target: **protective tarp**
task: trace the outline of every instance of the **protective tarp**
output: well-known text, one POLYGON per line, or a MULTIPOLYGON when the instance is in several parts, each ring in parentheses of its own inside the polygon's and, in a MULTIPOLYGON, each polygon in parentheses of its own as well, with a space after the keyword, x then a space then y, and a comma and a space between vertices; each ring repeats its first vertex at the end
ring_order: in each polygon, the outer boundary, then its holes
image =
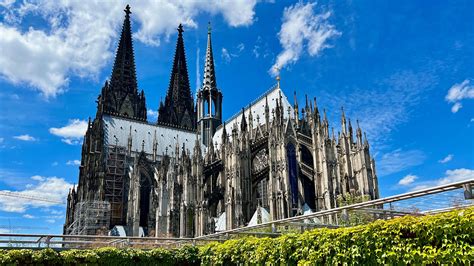
POLYGON ((221 231, 225 231, 226 229, 226 212, 223 212, 215 221, 215 230, 216 232, 221 231))
POLYGON ((248 224, 248 226, 253 226, 258 224, 265 223, 271 221, 270 215, 268 211, 265 208, 261 207, 257 207, 257 210, 256 210, 248 224))
MULTIPOLYGON (((305 203, 303 206, 303 215, 311 214, 314 213, 310 207, 305 203)), ((317 218, 312 218, 310 219, 306 219, 305 218, 304 223, 306 223, 321 224, 321 221, 317 218)))
POLYGON ((123 237, 127 236, 126 233, 124 226, 119 225, 115 225, 109 232, 108 235, 111 236, 116 236, 123 237))

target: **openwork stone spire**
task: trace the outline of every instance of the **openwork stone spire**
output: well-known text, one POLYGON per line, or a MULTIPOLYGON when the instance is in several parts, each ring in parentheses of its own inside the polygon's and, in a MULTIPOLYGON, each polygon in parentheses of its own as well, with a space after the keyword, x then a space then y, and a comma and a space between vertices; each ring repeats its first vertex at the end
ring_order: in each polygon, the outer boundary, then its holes
POLYGON ((211 37, 211 26, 209 21, 208 28, 208 34, 207 45, 205 63, 203 79, 203 87, 205 90, 207 86, 209 90, 217 87, 216 80, 215 70, 213 56, 211 37))
POLYGON ((104 113, 118 116, 127 117, 140 120, 146 120, 146 107, 145 96, 142 90, 139 94, 138 89, 135 66, 130 16, 131 12, 128 4, 125 9, 125 16, 121 33, 111 77, 110 82, 106 82, 102 89, 101 94, 98 99, 98 107, 97 114, 100 115, 104 113))
POLYGON ((184 45, 183 34, 184 31, 181 23, 178 28, 178 37, 169 86, 164 105, 160 106, 158 120, 158 124, 165 124, 173 126, 182 127, 195 130, 196 126, 196 118, 193 99, 191 93, 187 68, 184 45))
POLYGON ((122 90, 126 92, 137 93, 137 83, 135 65, 133 48, 131 27, 130 18, 131 11, 128 4, 125 9, 125 17, 123 25, 120 39, 116 55, 111 78, 110 85, 113 89, 118 90, 122 90))

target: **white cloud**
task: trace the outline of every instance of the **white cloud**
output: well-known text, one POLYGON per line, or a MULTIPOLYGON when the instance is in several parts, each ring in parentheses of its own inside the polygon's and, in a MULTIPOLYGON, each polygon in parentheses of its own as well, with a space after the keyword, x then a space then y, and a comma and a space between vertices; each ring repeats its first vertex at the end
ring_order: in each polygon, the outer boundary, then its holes
POLYGON ((390 152, 383 154, 378 162, 378 167, 377 169, 379 176, 384 176, 399 172, 421 164, 423 163, 426 157, 422 151, 416 150, 411 150, 405 151, 401 149, 397 149, 390 152))
POLYGON ((66 165, 79 166, 80 166, 81 162, 80 160, 70 160, 66 162, 66 165))
POLYGON ((292 6, 286 7, 283 13, 282 24, 278 36, 283 49, 278 55, 275 63, 269 71, 272 75, 276 75, 278 72, 277 68, 282 68, 290 64, 294 64, 300 57, 302 53, 306 50, 310 56, 318 56, 322 50, 332 47, 327 42, 332 38, 342 35, 335 27, 327 22, 332 13, 328 11, 317 15, 314 10, 316 3, 310 3, 304 4, 300 2, 292 6))
POLYGON ((36 141, 37 139, 27 134, 23 134, 25 135, 14 136, 13 138, 18 140, 27 141, 36 141))
POLYGON ((446 171, 444 176, 438 179, 430 180, 416 183, 415 186, 413 186, 412 190, 418 190, 426 188, 435 186, 439 186, 451 183, 463 181, 468 180, 474 180, 474 170, 472 169, 461 168, 457 169, 449 170, 446 171))
POLYGON ((260 55, 260 51, 258 50, 260 50, 260 46, 259 45, 255 45, 252 51, 255 57, 256 58, 258 59, 260 55))
POLYGON ((37 217, 34 216, 29 214, 25 214, 21 217, 28 219, 33 219, 37 217))
POLYGON ((410 175, 408 175, 404 177, 400 180, 399 180, 398 184, 404 186, 412 184, 418 177, 414 175, 408 174, 410 175))
POLYGON ((462 82, 463 83, 455 84, 449 89, 448 93, 445 97, 445 100, 450 103, 454 103, 454 104, 451 109, 452 113, 455 113, 459 111, 462 107, 461 100, 468 99, 474 99, 474 85, 470 85, 470 80, 467 79, 462 82))
POLYGON ((452 160, 454 156, 451 154, 448 155, 444 158, 438 161, 438 162, 443 164, 448 162, 452 160))
POLYGON ((410 120, 416 106, 427 99, 428 92, 433 89, 438 82, 436 76, 432 73, 431 70, 417 72, 407 71, 398 72, 380 80, 376 80, 370 88, 356 88, 351 92, 326 91, 322 91, 320 95, 320 103, 327 104, 327 110, 339 110, 343 105, 347 116, 353 119, 352 122, 354 127, 354 119, 359 119, 360 123, 361 129, 367 132, 367 136, 373 150, 378 150, 387 148, 387 144, 391 139, 392 133, 396 131, 400 125, 410 120))
POLYGON ((155 111, 151 109, 148 109, 147 112, 148 119, 151 119, 149 118, 156 120, 158 116, 158 111, 155 111))
POLYGON ((11 196, 0 195, 0 210, 10 212, 17 212, 21 213, 30 208, 61 206, 64 204, 58 202, 64 202, 67 196, 69 189, 73 186, 62 178, 54 177, 45 177, 35 176, 30 178, 39 182, 35 185, 23 190, 16 191, 0 190, 3 194, 7 194, 11 196), (28 199, 28 197, 48 200, 49 201, 44 201, 28 199))
POLYGON ((62 137, 62 141, 70 145, 75 145, 80 144, 80 141, 86 132, 88 126, 88 122, 84 120, 74 119, 70 120, 66 126, 58 128, 50 128, 49 131, 52 134, 57 136, 62 137))
MULTIPOLYGON (((80 1, 52 1, 40 0, 32 2, 25 1, 16 5, 2 3, 9 8, 0 11, 5 20, 0 25, 0 49, 2 53, 0 60, 0 76, 14 84, 26 84, 37 90, 45 97, 53 97, 65 91, 67 87, 70 76, 84 77, 96 79, 100 71, 110 60, 116 47, 114 43, 117 40, 124 14, 122 11, 127 1, 90 1, 85 4, 80 1), (46 28, 42 29, 30 27, 24 31, 21 26, 25 16, 43 19, 47 22, 46 28)), ((144 43, 152 45, 159 45, 161 37, 167 39, 170 34, 174 34, 177 26, 180 22, 190 28, 197 28, 196 18, 199 14, 206 13, 212 15, 222 15, 225 21, 232 27, 244 26, 252 24, 254 20, 256 0, 222 1, 216 1, 212 4, 205 1, 138 1, 133 3, 132 10, 132 19, 137 22, 132 26, 136 31, 135 37, 144 43)))
POLYGON ((221 56, 223 60, 227 63, 228 63, 233 59, 231 58, 236 58, 240 56, 245 49, 245 45, 242 43, 241 43, 231 49, 234 51, 231 51, 228 49, 224 47, 221 50, 221 56))
POLYGON ((462 108, 462 104, 459 102, 457 102, 452 106, 451 111, 452 113, 456 113, 462 108))
POLYGON ((257 0, 217 1, 210 3, 207 1, 195 1, 179 0, 177 1, 164 1, 152 4, 146 1, 136 2, 132 6, 141 25, 136 35, 137 39, 149 45, 159 45, 160 41, 160 35, 164 35, 165 38, 174 33, 177 26, 180 23, 190 28, 198 28, 196 17, 202 13, 207 13, 213 15, 217 15, 221 14, 229 25, 233 27, 246 26, 253 23, 255 14, 254 10, 257 0))
POLYGON ((228 63, 231 61, 231 56, 227 49, 223 47, 221 51, 221 55, 225 62, 228 63))
POLYGON ((36 181, 40 181, 41 182, 45 180, 45 177, 37 175, 33 176, 32 175, 31 179, 36 181))
POLYGON ((4 142, 4 138, 2 136, 0 139, 0 144, 4 142))
POLYGON ((54 162, 50 165, 54 166, 54 167, 59 165, 60 164, 56 161, 54 162))
POLYGON ((47 223, 54 224, 55 222, 55 220, 53 219, 47 219, 45 220, 47 223))
POLYGON ((245 49, 245 45, 242 43, 240 43, 237 47, 239 53, 243 51, 245 49))

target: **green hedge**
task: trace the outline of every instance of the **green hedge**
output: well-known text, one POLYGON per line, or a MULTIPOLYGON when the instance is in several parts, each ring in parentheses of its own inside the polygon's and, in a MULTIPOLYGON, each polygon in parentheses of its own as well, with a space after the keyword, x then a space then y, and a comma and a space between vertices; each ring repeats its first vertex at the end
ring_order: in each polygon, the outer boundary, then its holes
POLYGON ((421 217, 408 216, 387 221, 377 221, 366 225, 348 228, 332 229, 318 229, 299 234, 289 234, 276 238, 258 238, 252 237, 230 240, 223 243, 212 243, 198 247, 187 246, 174 250, 158 249, 151 250, 103 248, 91 250, 71 250, 58 252, 48 249, 35 251, 29 250, 0 250, 0 264, 5 265, 165 265, 292 265, 357 264, 369 265, 380 264, 400 265, 411 264, 443 264, 468 265, 474 262, 474 208, 421 217))

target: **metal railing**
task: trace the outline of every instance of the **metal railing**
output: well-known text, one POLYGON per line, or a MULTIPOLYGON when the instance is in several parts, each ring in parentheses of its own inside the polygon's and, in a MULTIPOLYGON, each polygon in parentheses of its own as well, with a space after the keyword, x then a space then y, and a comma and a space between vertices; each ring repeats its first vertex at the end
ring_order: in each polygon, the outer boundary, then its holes
POLYGON ((82 249, 108 246, 113 247, 132 247, 146 249, 161 247, 169 248, 184 245, 197 245, 206 243, 210 241, 223 241, 239 235, 251 235, 259 237, 273 237, 289 232, 299 232, 321 227, 334 228, 362 224, 381 219, 390 219, 406 215, 424 215, 449 211, 455 209, 464 208, 474 206, 472 195, 472 189, 474 185, 474 179, 413 191, 397 195, 316 212, 234 229, 222 231, 217 233, 191 238, 143 237, 88 236, 82 235, 58 235, 36 234, 0 234, 0 248, 47 248, 66 249, 75 248, 82 249), (410 209, 410 203, 418 207, 410 209), (425 204, 429 203, 422 208, 420 207, 421 203, 425 204), (448 201, 454 199, 454 204, 448 201))

